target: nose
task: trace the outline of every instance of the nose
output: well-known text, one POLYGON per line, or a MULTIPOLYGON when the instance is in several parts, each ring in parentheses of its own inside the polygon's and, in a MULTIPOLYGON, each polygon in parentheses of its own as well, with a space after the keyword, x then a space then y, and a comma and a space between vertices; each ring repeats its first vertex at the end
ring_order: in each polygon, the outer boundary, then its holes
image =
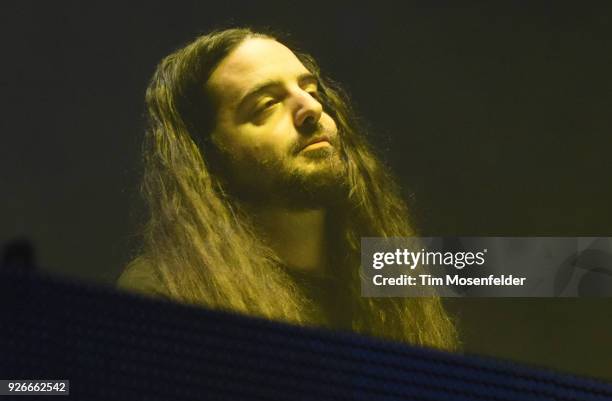
POLYGON ((308 124, 316 124, 320 120, 322 112, 322 105, 307 92, 303 91, 296 96, 296 108, 294 114, 294 120, 296 127, 300 128, 308 124))

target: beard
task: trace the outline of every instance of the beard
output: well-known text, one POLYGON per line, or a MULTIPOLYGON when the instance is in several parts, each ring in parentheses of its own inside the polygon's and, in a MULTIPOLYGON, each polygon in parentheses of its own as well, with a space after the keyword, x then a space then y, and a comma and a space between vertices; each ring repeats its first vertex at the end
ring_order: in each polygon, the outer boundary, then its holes
POLYGON ((283 168, 283 162, 273 163, 275 173, 272 177, 272 188, 277 191, 278 199, 283 205, 292 209, 311 209, 324 207, 329 208, 341 202, 347 195, 346 165, 335 147, 328 146, 300 153, 298 157, 300 162, 293 166, 283 168))
POLYGON ((294 147, 286 157, 257 159, 251 156, 239 160, 232 160, 229 155, 225 155, 225 172, 232 171, 223 180, 225 189, 238 201, 255 206, 276 206, 294 210, 301 210, 336 207, 343 204, 348 197, 348 186, 346 162, 341 155, 339 144, 335 144, 305 151, 294 147))

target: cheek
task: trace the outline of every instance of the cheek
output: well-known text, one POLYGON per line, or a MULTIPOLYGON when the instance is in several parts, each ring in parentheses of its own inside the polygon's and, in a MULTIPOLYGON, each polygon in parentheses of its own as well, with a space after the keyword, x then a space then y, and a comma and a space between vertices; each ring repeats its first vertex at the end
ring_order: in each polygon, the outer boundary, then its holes
POLYGON ((284 157, 298 138, 298 135, 294 128, 292 120, 283 115, 279 115, 278 118, 271 118, 266 125, 251 127, 249 134, 249 145, 254 152, 264 155, 280 157, 284 157))
MULTIPOLYGON (((248 123, 239 125, 221 124, 217 132, 214 134, 213 139, 225 152, 229 154, 235 159, 242 160, 247 159, 251 160, 277 158, 285 157, 298 139, 298 135, 293 125, 293 121, 284 113, 274 113, 263 125, 256 125, 248 123)), ((330 117, 328 117, 330 123, 335 126, 330 117)))
POLYGON ((247 161, 251 163, 256 162, 264 162, 272 160, 280 159, 286 156, 292 144, 290 136, 285 134, 287 133, 281 129, 274 129, 279 127, 258 127, 255 129, 246 129, 230 138, 228 138, 226 149, 232 154, 235 159, 247 161))
POLYGON ((337 133, 338 129, 336 124, 334 120, 329 114, 325 113, 324 112, 321 116, 320 121, 321 125, 324 127, 326 133, 329 135, 335 136, 337 133))

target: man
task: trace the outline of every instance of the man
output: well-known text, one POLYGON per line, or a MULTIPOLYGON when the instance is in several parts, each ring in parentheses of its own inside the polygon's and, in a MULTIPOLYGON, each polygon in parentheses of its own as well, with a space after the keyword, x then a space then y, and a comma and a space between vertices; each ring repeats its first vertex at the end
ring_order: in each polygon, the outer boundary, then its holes
POLYGON ((405 206, 392 179, 369 148, 340 89, 322 76, 312 57, 293 51, 269 36, 246 29, 230 29, 205 35, 165 58, 158 67, 146 93, 149 121, 144 147, 145 169, 142 188, 149 212, 140 255, 130 264, 118 282, 121 287, 195 304, 299 324, 349 330, 422 345, 451 349, 456 345, 455 332, 438 299, 373 299, 360 297, 360 238, 366 236, 412 236, 405 206))

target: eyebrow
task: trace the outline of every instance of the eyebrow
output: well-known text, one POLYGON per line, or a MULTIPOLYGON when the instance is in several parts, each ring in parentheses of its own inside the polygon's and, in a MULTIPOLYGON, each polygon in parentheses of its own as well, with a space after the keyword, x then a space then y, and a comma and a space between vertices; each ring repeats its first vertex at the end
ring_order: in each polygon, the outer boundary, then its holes
MULTIPOLYGON (((282 86, 282 81, 278 80, 266 80, 255 85, 250 89, 246 93, 239 101, 237 109, 239 110, 243 108, 245 104, 255 97, 270 90, 270 89, 275 87, 282 86)), ((297 79, 299 86, 306 84, 311 83, 319 83, 315 75, 309 72, 305 72, 307 73, 300 74, 297 79)))

